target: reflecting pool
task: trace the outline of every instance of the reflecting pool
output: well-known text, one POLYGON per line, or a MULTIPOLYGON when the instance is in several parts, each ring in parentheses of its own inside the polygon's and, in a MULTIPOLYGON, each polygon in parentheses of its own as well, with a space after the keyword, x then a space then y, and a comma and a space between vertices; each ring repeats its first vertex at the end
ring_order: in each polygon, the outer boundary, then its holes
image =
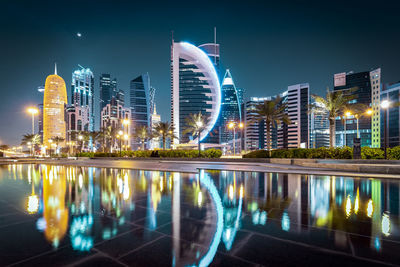
POLYGON ((200 170, 198 174, 84 167, 27 164, 0 166, 0 266, 15 265, 22 266, 47 265, 166 266, 200 266, 305 265, 318 266, 342 264, 346 265, 363 264, 371 265, 388 264, 400 264, 399 202, 400 192, 400 180, 377 179, 269 173, 200 170))

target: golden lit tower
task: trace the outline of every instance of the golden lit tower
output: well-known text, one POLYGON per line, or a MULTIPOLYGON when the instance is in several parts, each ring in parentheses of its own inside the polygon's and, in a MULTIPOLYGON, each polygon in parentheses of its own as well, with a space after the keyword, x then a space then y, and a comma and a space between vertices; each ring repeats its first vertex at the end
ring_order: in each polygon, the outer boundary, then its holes
POLYGON ((58 136, 65 139, 66 137, 66 128, 64 112, 65 105, 67 104, 67 97, 66 86, 64 81, 61 77, 57 75, 57 67, 55 64, 55 71, 54 75, 50 75, 46 78, 44 95, 43 106, 43 142, 49 149, 50 147, 49 139, 53 137, 58 136))

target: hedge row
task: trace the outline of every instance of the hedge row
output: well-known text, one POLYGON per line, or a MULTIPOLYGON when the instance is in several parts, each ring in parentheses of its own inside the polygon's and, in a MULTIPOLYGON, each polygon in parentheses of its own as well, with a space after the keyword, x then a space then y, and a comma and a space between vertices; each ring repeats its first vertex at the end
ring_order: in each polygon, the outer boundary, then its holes
MULTIPOLYGON (((198 150, 145 150, 143 151, 122 151, 121 154, 122 157, 151 157, 172 158, 198 158, 198 150)), ((82 152, 75 155, 78 157, 119 157, 120 153, 89 152, 82 152)), ((201 151, 200 156, 202 158, 220 158, 222 155, 222 151, 217 149, 210 149, 203 151, 201 151)))
MULTIPOLYGON (((321 148, 316 148, 306 149, 302 148, 294 149, 279 149, 271 151, 271 158, 300 158, 323 159, 353 159, 353 148, 349 147, 335 148, 327 148, 323 147, 321 148)), ((384 152, 381 148, 377 148, 361 147, 361 153, 362 159, 384 159, 384 152)), ((242 156, 245 158, 269 158, 269 153, 265 150, 256 150, 242 156)), ((386 150, 388 154, 388 159, 400 160, 400 146, 386 150)))

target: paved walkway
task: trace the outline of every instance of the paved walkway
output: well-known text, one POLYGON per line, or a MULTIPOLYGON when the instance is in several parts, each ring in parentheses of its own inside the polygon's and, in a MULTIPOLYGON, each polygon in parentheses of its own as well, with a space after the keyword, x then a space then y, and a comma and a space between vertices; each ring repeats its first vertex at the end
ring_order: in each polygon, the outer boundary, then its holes
POLYGON ((189 172, 196 173, 200 169, 226 170, 230 170, 254 172, 268 172, 318 175, 350 176, 367 178, 371 177, 380 178, 400 178, 400 175, 387 174, 354 172, 337 170, 330 168, 311 167, 285 164, 250 162, 226 162, 200 161, 190 160, 192 161, 155 159, 151 160, 129 159, 80 159, 76 160, 62 159, 19 160, 17 162, 0 160, 0 164, 19 163, 36 163, 79 166, 117 168, 139 169, 146 170, 154 170, 174 172, 189 172))

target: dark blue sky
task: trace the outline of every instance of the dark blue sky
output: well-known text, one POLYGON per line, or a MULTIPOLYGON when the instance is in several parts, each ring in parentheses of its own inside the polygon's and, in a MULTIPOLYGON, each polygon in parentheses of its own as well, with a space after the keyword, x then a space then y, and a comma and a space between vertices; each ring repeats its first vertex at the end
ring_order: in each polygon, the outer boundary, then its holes
POLYGON ((332 87, 333 73, 353 70, 364 71, 381 66, 384 83, 400 81, 399 60, 400 33, 399 4, 381 1, 384 5, 367 1, 354 1, 350 3, 338 1, 205 1, 80 1, 1 1, 0 16, 1 37, 0 42, 0 73, 1 77, 0 100, 0 143, 17 144, 23 134, 31 131, 30 118, 25 112, 25 107, 42 102, 36 87, 44 84, 46 76, 53 72, 55 60, 58 65, 59 75, 64 78, 69 93, 72 71, 80 64, 94 71, 97 99, 99 86, 98 78, 101 73, 110 73, 118 79, 118 87, 127 91, 131 79, 144 72, 149 72, 153 86, 157 89, 156 96, 157 109, 163 120, 170 120, 170 53, 171 29, 176 41, 183 40, 198 44, 213 41, 213 26, 217 27, 218 34, 217 39, 221 46, 221 61, 224 67, 230 68, 236 84, 246 89, 246 96, 266 96, 278 93, 291 84, 309 82, 313 93, 323 94, 327 86, 332 87), (77 32, 83 33, 81 38, 76 37, 77 32))

